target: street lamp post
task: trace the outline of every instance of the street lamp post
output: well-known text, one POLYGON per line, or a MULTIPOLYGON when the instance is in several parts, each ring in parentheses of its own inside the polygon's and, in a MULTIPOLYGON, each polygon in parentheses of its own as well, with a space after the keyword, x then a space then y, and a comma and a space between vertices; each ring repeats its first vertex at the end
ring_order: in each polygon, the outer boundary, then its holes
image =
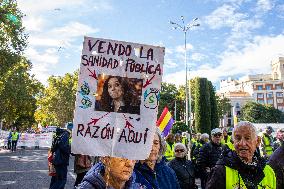
POLYGON ((188 85, 188 74, 187 55, 187 46, 186 42, 187 36, 187 32, 190 28, 198 26, 201 24, 195 23, 198 19, 198 18, 193 19, 192 21, 187 24, 185 24, 183 15, 182 17, 181 15, 182 25, 179 24, 174 22, 170 21, 170 24, 174 25, 173 29, 180 29, 183 33, 184 31, 184 57, 186 73, 185 94, 186 92, 186 103, 185 107, 186 111, 186 125, 190 127, 191 131, 192 130, 191 125, 191 98, 190 85, 190 81, 189 84, 189 88, 188 85))

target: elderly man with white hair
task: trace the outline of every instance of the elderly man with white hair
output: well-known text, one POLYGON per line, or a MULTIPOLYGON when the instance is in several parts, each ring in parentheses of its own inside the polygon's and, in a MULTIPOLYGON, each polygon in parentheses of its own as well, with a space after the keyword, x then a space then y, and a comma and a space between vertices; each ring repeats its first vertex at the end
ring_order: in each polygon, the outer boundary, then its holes
POLYGON ((207 189, 212 189, 245 188, 250 189, 263 188, 276 189, 276 179, 275 174, 272 168, 268 165, 266 163, 265 159, 260 157, 255 154, 256 148, 259 146, 260 140, 257 135, 256 129, 252 123, 243 121, 238 123, 235 127, 233 131, 234 151, 230 150, 224 151, 221 159, 217 163, 211 174, 206 186, 207 189))

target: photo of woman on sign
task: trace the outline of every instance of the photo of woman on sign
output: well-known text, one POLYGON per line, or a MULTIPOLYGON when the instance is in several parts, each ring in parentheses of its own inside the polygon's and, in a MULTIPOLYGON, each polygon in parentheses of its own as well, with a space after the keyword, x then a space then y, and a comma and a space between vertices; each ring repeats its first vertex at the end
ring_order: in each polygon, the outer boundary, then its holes
MULTIPOLYGON (((140 114, 140 100, 138 100, 140 95, 139 96, 134 88, 133 83, 134 82, 129 82, 128 78, 124 78, 117 76, 104 76, 101 78, 107 78, 106 80, 102 79, 101 82, 103 82, 101 95, 99 95, 96 99, 96 103, 95 110, 98 111, 114 112, 121 113, 140 114)), ((98 85, 98 93, 100 93, 100 82, 98 85)), ((134 79, 137 80, 139 79, 134 79)), ((142 86, 142 81, 141 84, 142 86)))

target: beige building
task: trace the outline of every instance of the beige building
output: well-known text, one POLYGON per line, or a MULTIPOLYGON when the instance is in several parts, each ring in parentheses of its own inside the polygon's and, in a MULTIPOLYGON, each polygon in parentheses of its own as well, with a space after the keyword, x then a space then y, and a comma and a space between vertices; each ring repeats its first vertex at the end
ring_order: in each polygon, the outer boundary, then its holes
POLYGON ((227 117, 224 117, 223 125, 229 125, 233 123, 232 117, 238 115, 240 109, 246 102, 250 101, 254 101, 263 104, 268 104, 272 105, 276 108, 284 112, 284 100, 283 95, 284 89, 283 85, 284 81, 284 57, 279 57, 271 61, 272 70, 272 74, 264 74, 250 75, 243 77, 238 80, 230 78, 225 80, 221 80, 220 85, 220 90, 218 91, 218 95, 230 98, 232 107, 231 114, 227 115, 227 117))

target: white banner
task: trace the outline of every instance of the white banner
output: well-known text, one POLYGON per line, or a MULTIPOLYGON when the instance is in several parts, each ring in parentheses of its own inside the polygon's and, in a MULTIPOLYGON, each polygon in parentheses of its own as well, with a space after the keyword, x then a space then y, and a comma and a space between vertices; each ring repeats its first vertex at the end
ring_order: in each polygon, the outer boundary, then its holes
POLYGON ((51 133, 43 133, 39 134, 31 133, 33 134, 26 133, 22 133, 19 138, 19 140, 17 146, 22 146, 31 147, 35 146, 44 147, 51 147, 52 141, 52 139, 53 133, 49 132, 51 133))
MULTIPOLYGON (((42 133, 38 134, 32 133, 19 133, 19 139, 17 143, 17 146, 34 147, 34 146, 45 147, 51 147, 53 134, 52 132, 48 133, 42 133)), ((7 146, 7 139, 9 135, 9 132, 7 131, 0 130, 0 146, 7 146)))
POLYGON ((0 146, 4 146, 7 145, 7 137, 9 136, 9 132, 8 131, 0 130, 0 146))
POLYGON ((105 156, 122 157, 139 160, 147 158, 150 152, 151 147, 156 124, 159 97, 163 70, 164 54, 164 48, 118 41, 85 37, 83 45, 77 94, 74 117, 74 126, 72 134, 72 152, 76 154, 85 154, 95 156, 105 156))

